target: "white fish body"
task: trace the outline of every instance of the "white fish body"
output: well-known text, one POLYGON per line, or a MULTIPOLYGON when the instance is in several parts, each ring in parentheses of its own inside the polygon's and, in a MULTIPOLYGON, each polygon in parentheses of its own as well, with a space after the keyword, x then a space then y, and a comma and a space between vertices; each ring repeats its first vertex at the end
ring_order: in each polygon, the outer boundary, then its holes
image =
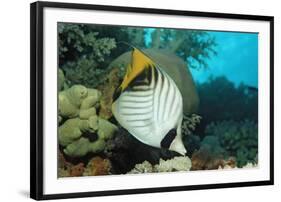
MULTIPOLYGON (((112 109, 114 115, 118 122, 134 136, 135 138, 144 143, 158 148, 162 147, 166 144, 163 140, 167 139, 168 141, 166 147, 172 150, 184 155, 186 151, 182 142, 181 135, 181 125, 183 117, 183 101, 181 93, 173 80, 158 65, 148 62, 143 64, 146 65, 146 75, 142 75, 140 79, 136 77, 129 83, 131 88, 123 91, 113 104, 112 109), (166 138, 168 133, 170 137, 166 138)), ((134 60, 139 59, 135 54, 141 54, 134 50, 133 55, 134 60)), ((134 67, 130 70, 134 72, 134 67)), ((138 66, 140 64, 136 60, 138 66)), ((143 70, 141 74, 144 74, 143 70)), ((145 55, 141 57, 146 57, 145 55)))

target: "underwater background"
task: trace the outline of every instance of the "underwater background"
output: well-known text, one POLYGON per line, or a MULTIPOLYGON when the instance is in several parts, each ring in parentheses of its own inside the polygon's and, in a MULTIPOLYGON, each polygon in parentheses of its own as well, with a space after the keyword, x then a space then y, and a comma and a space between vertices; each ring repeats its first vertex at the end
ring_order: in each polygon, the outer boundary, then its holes
POLYGON ((58 177, 90 176, 116 174, 162 172, 243 168, 248 167, 256 167, 258 163, 258 34, 234 32, 145 28, 103 25, 58 23, 58 153, 58 177), (184 106, 184 119, 182 125, 182 132, 183 142, 187 152, 186 157, 170 150, 152 147, 139 141, 118 123, 112 114, 111 107, 115 90, 122 82, 130 57, 131 48, 127 43, 137 47, 148 52, 163 64, 171 68, 182 67, 188 69, 188 74, 193 75, 184 80, 176 74, 170 75, 181 88, 184 100, 191 100, 189 105, 184 106))

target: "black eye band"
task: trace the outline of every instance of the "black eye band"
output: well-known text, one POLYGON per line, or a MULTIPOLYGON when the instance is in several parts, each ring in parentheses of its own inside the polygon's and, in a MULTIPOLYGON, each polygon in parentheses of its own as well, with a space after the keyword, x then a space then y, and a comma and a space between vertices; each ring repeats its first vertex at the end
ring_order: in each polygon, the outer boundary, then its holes
POLYGON ((113 100, 113 102, 117 100, 119 97, 121 93, 121 88, 119 87, 116 89, 115 90, 112 98, 113 100))

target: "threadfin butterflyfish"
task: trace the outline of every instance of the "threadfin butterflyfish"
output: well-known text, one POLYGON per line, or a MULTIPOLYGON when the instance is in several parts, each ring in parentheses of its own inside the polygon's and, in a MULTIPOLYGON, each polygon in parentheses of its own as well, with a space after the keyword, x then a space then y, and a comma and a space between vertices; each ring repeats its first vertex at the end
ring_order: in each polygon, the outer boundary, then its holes
POLYGON ((113 115, 120 124, 124 128, 137 139, 145 144, 159 148, 166 148, 179 153, 185 156, 186 150, 182 142, 181 127, 183 116, 183 98, 176 84, 167 73, 163 70, 159 64, 155 63, 152 59, 139 49, 134 48, 132 52, 131 61, 128 65, 126 73, 121 84, 115 91, 113 100, 112 109, 113 115))

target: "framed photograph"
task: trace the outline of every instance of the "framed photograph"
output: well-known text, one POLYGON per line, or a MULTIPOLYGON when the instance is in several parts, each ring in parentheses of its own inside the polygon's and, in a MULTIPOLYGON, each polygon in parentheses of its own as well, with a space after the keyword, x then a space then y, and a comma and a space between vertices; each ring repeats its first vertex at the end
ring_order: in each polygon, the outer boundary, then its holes
POLYGON ((273 185, 273 54, 274 17, 270 16, 249 15, 125 7, 49 2, 36 2, 31 4, 31 151, 30 189, 31 198, 39 200, 65 198, 176 191, 266 185, 273 185))

